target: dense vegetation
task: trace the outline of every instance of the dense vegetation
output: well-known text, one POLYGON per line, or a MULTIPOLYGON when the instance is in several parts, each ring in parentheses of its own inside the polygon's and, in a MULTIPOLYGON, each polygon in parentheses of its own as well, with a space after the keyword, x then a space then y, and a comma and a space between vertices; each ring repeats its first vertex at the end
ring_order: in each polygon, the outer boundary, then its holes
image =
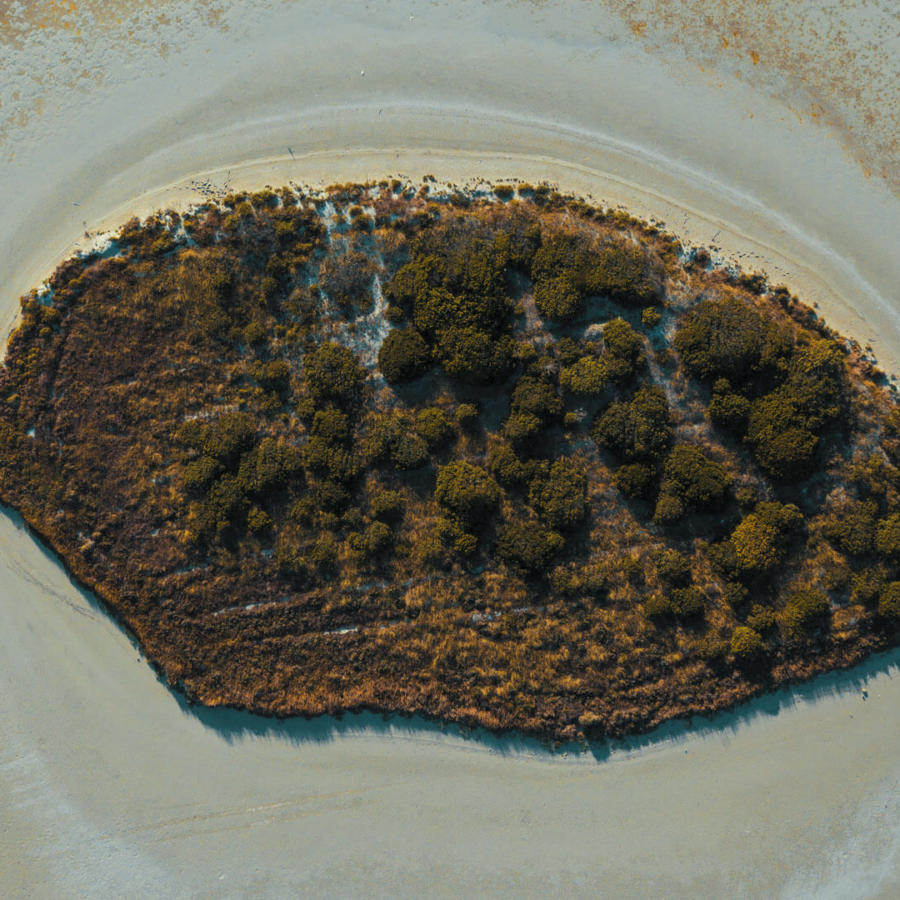
POLYGON ((762 277, 720 269, 645 223, 528 185, 482 197, 393 184, 336 187, 317 197, 287 189, 229 196, 182 216, 172 211, 124 225, 107 252, 69 259, 41 290, 26 296, 0 378, 0 491, 131 630, 168 682, 198 701, 281 715, 363 708, 413 712, 560 739, 644 730, 667 718, 722 708, 778 683, 851 662, 897 641, 900 613, 900 417, 878 374, 853 344, 840 340, 782 288, 769 289, 762 277))

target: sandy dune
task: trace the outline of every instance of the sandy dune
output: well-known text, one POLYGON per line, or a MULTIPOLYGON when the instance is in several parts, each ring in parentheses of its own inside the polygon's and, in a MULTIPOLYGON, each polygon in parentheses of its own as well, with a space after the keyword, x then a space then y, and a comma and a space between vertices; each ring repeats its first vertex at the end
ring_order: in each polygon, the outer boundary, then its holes
MULTIPOLYGON (((14 896, 219 896, 321 894, 380 896, 486 894, 649 896, 896 896, 900 888, 900 775, 897 654, 692 730, 616 749, 606 756, 549 757, 535 746, 449 736, 425 724, 362 719, 275 724, 228 712, 191 712, 157 682, 135 649, 17 523, 0 518, 0 892, 14 896)), ((833 127, 795 114, 800 88, 782 70, 753 63, 742 76, 666 51, 657 29, 653 55, 616 4, 381 4, 345 3, 338 13, 321 4, 234 1, 219 12, 200 2, 146 5, 124 0, 42 19, 15 2, 0 21, 0 196, 0 317, 9 329, 20 293, 40 282, 54 262, 89 242, 83 233, 117 225, 130 214, 200 200, 201 189, 349 180, 402 173, 464 183, 475 177, 555 180, 561 187, 664 220, 684 239, 721 246, 723 256, 766 271, 813 302, 833 325, 872 345, 886 368, 899 372, 900 205, 888 179, 870 176, 847 150, 866 136, 837 126, 855 119, 833 108, 833 127)), ((820 47, 892 47, 890 3, 868 3, 864 30, 821 34, 820 47)), ((885 122, 897 102, 896 81, 878 90, 885 122)))

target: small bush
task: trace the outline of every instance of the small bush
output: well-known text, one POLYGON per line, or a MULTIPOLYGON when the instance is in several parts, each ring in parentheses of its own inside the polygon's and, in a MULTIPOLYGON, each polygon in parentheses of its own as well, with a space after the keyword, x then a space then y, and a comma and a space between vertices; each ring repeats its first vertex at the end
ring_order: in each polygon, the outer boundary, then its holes
POLYGON ((691 579, 691 562, 689 557, 675 549, 658 550, 654 555, 654 559, 660 579, 667 585, 686 585, 691 579))
POLYGON ((525 479, 525 468, 511 447, 506 444, 502 444, 490 453, 488 460, 488 464, 492 473, 499 483, 507 487, 515 486, 522 483, 525 479))
POLYGON ((456 420, 460 427, 467 431, 473 430, 477 426, 479 419, 479 411, 477 405, 470 403, 462 403, 457 406, 455 414, 456 420))
POLYGON ((893 561, 900 560, 900 514, 895 513, 878 522, 875 537, 875 545, 879 555, 893 561))
POLYGON ((303 367, 304 377, 312 399, 318 405, 331 401, 340 406, 353 406, 359 403, 366 377, 366 373, 351 350, 336 343, 326 342, 305 357, 303 367))
POLYGON ((621 465, 613 474, 613 483, 626 497, 634 499, 646 499, 652 494, 654 479, 654 472, 648 465, 639 463, 621 465))
POLYGON ((664 391, 656 385, 644 385, 635 394, 630 402, 615 401, 595 421, 591 430, 591 436, 599 446, 615 452, 630 462, 641 461, 652 462, 658 460, 669 446, 672 438, 672 428, 667 400, 664 391))
POLYGON ((813 588, 805 588, 796 591, 791 595, 781 613, 781 623, 785 635, 791 642, 800 642, 810 639, 820 630, 826 627, 830 618, 830 603, 827 596, 823 591, 813 588))
POLYGON ((516 521, 505 525, 500 529, 496 550, 497 556, 512 567, 527 574, 533 575, 546 573, 552 561, 565 545, 561 535, 534 522, 516 521))
POLYGON ((377 519, 389 523, 397 523, 404 517, 406 503, 405 499, 399 491, 391 490, 379 490, 371 498, 370 505, 372 516, 377 519))
POLYGON ((421 376, 427 372, 431 364, 431 355, 427 344, 420 334, 413 329, 391 329, 378 351, 378 366, 385 378, 392 384, 408 382, 421 376))
POLYGON ((894 581, 887 585, 881 593, 879 598, 877 610, 879 618, 890 625, 895 627, 900 625, 900 582, 894 581))
POLYGON ((731 485, 731 477, 723 465, 708 458, 699 447, 687 444, 678 444, 671 451, 665 464, 661 489, 661 493, 674 495, 686 504, 700 510, 720 508, 724 502, 731 485))
POLYGON ((416 414, 415 427, 417 433, 426 443, 431 450, 449 445, 455 436, 455 431, 449 419, 442 409, 435 407, 430 407, 421 410, 416 414))
POLYGON ((569 321, 581 313, 583 309, 583 298, 572 275, 568 273, 563 273, 558 275, 541 279, 534 284, 534 300, 536 308, 542 317, 557 321, 569 321))
POLYGON ((764 641, 757 631, 750 627, 744 626, 737 626, 732 633, 729 646, 730 651, 737 663, 752 663, 757 661, 765 654, 766 648, 764 641))
POLYGON ((583 467, 570 458, 560 457, 551 464, 548 470, 532 480, 529 489, 529 502, 538 513, 543 518, 555 529, 561 531, 570 530, 580 523, 585 513, 585 500, 587 481, 583 467))
POLYGON ((748 626, 763 635, 773 631, 777 624, 777 619, 774 610, 770 607, 758 604, 754 604, 751 609, 746 621, 748 626))
POLYGON ((560 371, 559 380, 561 386, 565 391, 579 396, 594 397, 601 395, 606 387, 607 379, 607 368, 601 358, 591 355, 581 357, 571 365, 565 367, 560 371))
POLYGON ((438 471, 435 493, 435 498, 440 505, 457 515, 462 522, 480 527, 494 514, 500 501, 501 491, 494 479, 482 468, 464 461, 454 461, 443 467, 438 471))

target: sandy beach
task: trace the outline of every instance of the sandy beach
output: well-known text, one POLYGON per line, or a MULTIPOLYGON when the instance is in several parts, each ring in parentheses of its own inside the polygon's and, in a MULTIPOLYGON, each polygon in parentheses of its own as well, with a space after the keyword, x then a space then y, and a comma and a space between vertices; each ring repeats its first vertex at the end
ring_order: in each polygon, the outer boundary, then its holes
MULTIPOLYGON (((304 2, 142 4, 90 4, 43 19, 18 2, 0 14, 0 101, 0 324, 5 335, 14 322, 20 294, 42 282, 54 264, 130 216, 200 202, 205 192, 292 182, 305 185, 428 174, 462 185, 481 179, 541 181, 665 223, 684 241, 717 247, 719 256, 786 284, 842 332, 871 345, 885 370, 900 374, 900 204, 893 167, 852 153, 866 138, 854 96, 820 95, 829 115, 801 115, 818 83, 805 71, 789 72, 748 45, 737 77, 730 58, 695 57, 664 33, 695 19, 687 2, 644 31, 614 3, 484 3, 342 4, 339 11, 304 2)), ((472 895, 890 897, 900 892, 900 683, 897 653, 718 718, 592 754, 550 756, 535 744, 453 735, 425 723, 365 717, 278 724, 231 712, 190 710, 158 682, 137 650, 12 517, 0 519, 0 818, 0 889, 6 896, 472 895)), ((876 50, 866 97, 879 123, 872 153, 885 155, 897 98, 897 29, 890 2, 869 4, 859 29, 817 31, 822 56, 876 50)))

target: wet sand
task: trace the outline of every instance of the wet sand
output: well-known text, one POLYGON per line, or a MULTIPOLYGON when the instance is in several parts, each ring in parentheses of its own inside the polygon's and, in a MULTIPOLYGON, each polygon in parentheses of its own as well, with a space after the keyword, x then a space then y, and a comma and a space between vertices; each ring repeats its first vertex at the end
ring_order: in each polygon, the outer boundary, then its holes
MULTIPOLYGON (((900 887, 900 774, 897 654, 762 701, 686 732, 683 728, 595 755, 549 756, 536 745, 446 734, 426 723, 359 717, 278 724, 231 712, 189 710, 157 681, 139 653, 13 519, 0 518, 0 818, 0 887, 11 896, 157 895, 164 896, 487 894, 617 896, 896 896, 900 887)), ((217 18, 198 2, 168 7, 168 24, 124 4, 122 16, 136 16, 128 41, 100 20, 45 27, 34 46, 5 40, 2 59, 24 91, 35 66, 48 72, 31 114, 0 135, 0 322, 10 328, 20 295, 94 231, 118 225, 130 214, 200 201, 204 184, 218 189, 431 174, 461 184, 475 178, 539 180, 664 221, 684 239, 721 247, 723 258, 764 269, 818 307, 830 323, 873 347, 887 369, 900 372, 898 200, 885 180, 866 176, 837 131, 797 118, 771 72, 730 80, 668 57, 648 55, 628 25, 588 4, 433 4, 372 10, 351 2, 336 12, 314 4, 231 3, 217 18), (72 85, 51 79, 68 53, 90 74, 72 85)))

